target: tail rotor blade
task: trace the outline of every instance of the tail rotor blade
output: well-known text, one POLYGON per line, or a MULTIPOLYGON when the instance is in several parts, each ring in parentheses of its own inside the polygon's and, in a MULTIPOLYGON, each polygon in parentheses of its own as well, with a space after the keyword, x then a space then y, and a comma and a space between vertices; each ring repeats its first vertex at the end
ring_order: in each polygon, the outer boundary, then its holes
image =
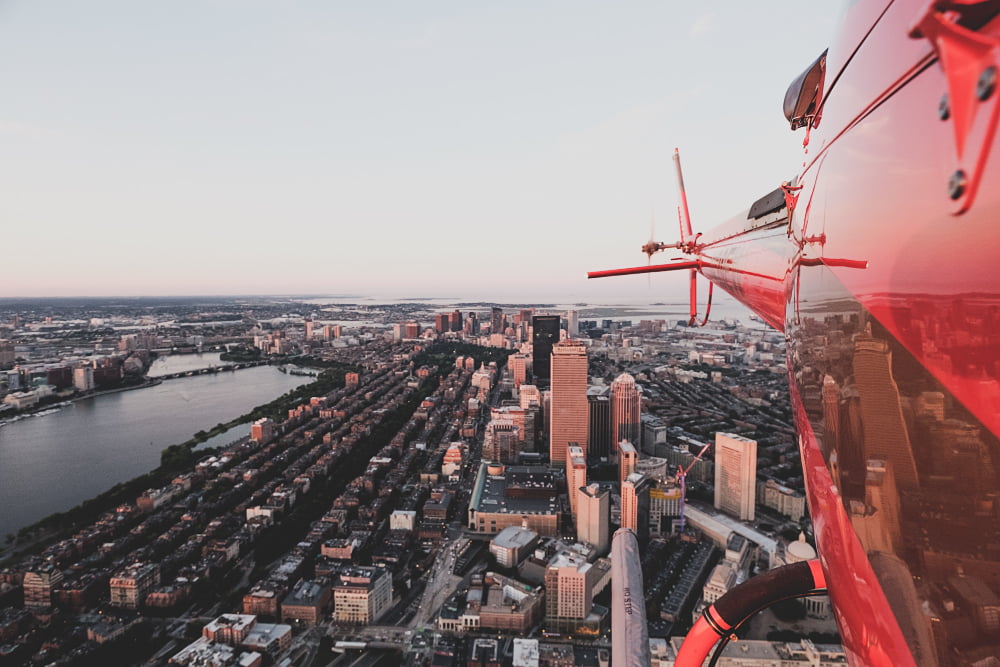
POLYGON ((679 155, 679 151, 676 147, 673 158, 676 170, 680 204, 679 209, 681 242, 687 244, 693 239, 693 234, 686 193, 679 155))

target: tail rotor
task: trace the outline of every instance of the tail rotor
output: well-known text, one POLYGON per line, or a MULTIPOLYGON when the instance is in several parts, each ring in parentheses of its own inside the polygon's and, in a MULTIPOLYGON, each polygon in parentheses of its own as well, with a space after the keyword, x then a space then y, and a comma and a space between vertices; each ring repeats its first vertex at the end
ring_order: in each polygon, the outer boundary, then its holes
POLYGON ((594 278, 655 272, 689 270, 690 309, 689 314, 689 326, 702 326, 707 323, 712 301, 713 283, 709 282, 708 302, 705 316, 701 323, 698 323, 697 286, 697 277, 702 265, 699 243, 701 234, 693 232, 689 213, 685 187, 680 162, 679 151, 675 148, 673 156, 676 172, 680 203, 678 207, 678 219, 680 239, 677 243, 667 244, 655 240, 655 216, 651 211, 650 232, 649 240, 641 247, 642 252, 647 255, 647 266, 605 271, 590 272, 587 277, 594 278), (677 258, 666 264, 652 265, 652 255, 670 248, 676 249, 694 258, 690 259, 677 258))

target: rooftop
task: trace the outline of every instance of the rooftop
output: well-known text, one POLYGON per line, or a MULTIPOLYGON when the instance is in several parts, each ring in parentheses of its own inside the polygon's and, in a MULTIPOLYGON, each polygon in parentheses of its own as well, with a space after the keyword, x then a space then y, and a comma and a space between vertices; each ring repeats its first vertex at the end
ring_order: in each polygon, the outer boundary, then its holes
POLYGON ((198 665, 230 664, 235 654, 235 649, 228 645, 216 643, 202 636, 197 640, 180 651, 170 659, 170 663, 198 665))
POLYGON ((574 567, 580 572, 585 572, 590 569, 590 564, 584 556, 575 552, 567 550, 563 550, 556 554, 549 563, 549 567, 554 568, 574 567))
POLYGON ((724 536, 722 543, 728 543, 728 537, 731 532, 739 534, 756 544, 760 545, 766 552, 773 554, 777 546, 777 542, 773 539, 746 525, 737 520, 720 513, 708 512, 688 503, 685 508, 685 514, 688 521, 693 525, 708 533, 724 536))
POLYGON ((292 626, 284 624, 279 624, 257 623, 249 632, 243 642, 244 645, 256 648, 259 647, 263 648, 285 636, 292 634, 292 626))
POLYGON ((558 510, 558 494, 554 471, 538 466, 507 466, 502 475, 489 475, 484 463, 480 471, 473 497, 472 505, 476 511, 491 513, 530 514, 555 514, 558 510))
POLYGON ((499 532, 493 539, 493 543, 499 547, 510 549, 519 549, 525 547, 538 537, 538 534, 531 530, 517 526, 510 526, 499 532))
POLYGON ((349 588, 361 586, 371 588, 378 581, 380 577, 385 575, 385 571, 380 568, 374 567, 357 566, 345 571, 340 574, 335 585, 336 588, 349 588))
POLYGON ((222 615, 208 623, 203 630, 208 633, 214 633, 224 628, 232 628, 238 632, 253 627, 257 616, 252 615, 227 613, 222 615))
POLYGON ((514 667, 537 667, 539 660, 539 641, 536 639, 529 639, 515 638, 513 644, 513 663, 514 667))
POLYGON ((313 606, 317 605, 325 594, 329 591, 329 587, 315 581, 303 580, 298 583, 284 600, 281 606, 313 606))

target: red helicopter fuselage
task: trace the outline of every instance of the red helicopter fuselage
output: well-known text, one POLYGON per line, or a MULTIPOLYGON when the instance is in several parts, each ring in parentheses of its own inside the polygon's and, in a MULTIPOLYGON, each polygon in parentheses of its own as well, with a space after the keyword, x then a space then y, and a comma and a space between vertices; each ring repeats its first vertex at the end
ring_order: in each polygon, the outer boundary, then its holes
POLYGON ((845 650, 852 664, 960 665, 1000 654, 1000 244, 1000 156, 993 156, 1000 95, 1000 3, 861 0, 850 5, 827 56, 811 70, 818 81, 812 107, 801 95, 797 122, 808 134, 807 162, 797 180, 755 203, 750 211, 698 237, 680 268, 694 268, 786 335, 790 384, 808 498, 819 554, 845 650))

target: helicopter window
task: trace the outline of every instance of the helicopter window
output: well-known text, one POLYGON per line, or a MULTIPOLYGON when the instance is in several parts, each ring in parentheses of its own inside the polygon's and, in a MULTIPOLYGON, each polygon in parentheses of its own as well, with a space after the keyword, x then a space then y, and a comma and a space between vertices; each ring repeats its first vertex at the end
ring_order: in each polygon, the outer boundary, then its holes
POLYGON ((782 187, 778 188, 755 201, 750 208, 747 218, 749 220, 756 220, 766 215, 780 210, 786 207, 785 195, 782 187))

